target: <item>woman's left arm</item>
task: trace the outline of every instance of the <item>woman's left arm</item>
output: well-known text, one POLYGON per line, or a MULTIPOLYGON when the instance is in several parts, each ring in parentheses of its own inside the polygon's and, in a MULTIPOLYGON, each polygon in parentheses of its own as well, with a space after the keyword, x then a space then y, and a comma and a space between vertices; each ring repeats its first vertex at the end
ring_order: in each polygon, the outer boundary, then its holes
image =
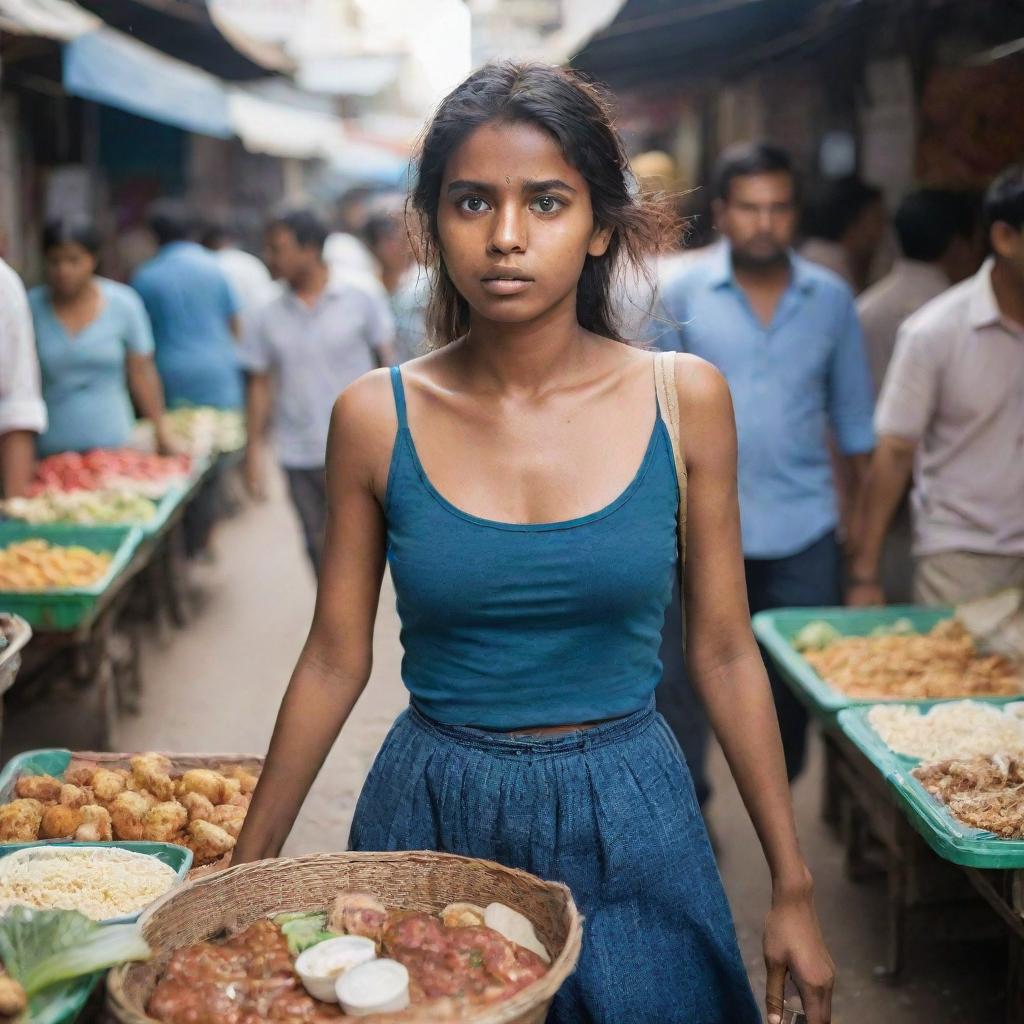
POLYGON ((133 399, 143 417, 152 423, 156 434, 157 449, 162 453, 172 452, 173 446, 167 434, 164 419, 165 403, 162 385, 152 356, 129 352, 127 356, 127 371, 128 385, 133 399))
POLYGON ((767 1001, 770 1024, 780 1021, 786 975, 790 973, 800 992, 809 1024, 829 1024, 834 967, 824 944, 813 902, 812 880, 798 843, 778 724, 770 686, 750 624, 741 541, 737 486, 737 440, 729 387, 719 372, 695 356, 677 356, 677 379, 682 437, 688 477, 687 566, 684 580, 688 666, 764 850, 773 881, 772 905, 765 924, 764 950, 768 972, 767 1001))

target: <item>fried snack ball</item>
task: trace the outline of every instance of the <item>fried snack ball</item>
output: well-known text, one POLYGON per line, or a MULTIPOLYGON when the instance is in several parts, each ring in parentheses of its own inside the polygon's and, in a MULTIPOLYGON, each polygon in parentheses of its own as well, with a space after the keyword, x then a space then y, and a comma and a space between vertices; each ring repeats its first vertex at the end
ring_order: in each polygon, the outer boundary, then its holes
POLYGON ((64 782, 79 787, 91 787, 94 774, 97 766, 84 763, 78 763, 72 762, 64 772, 64 782))
POLYGON ((186 792, 178 801, 187 810, 189 823, 195 820, 214 821, 215 807, 208 798, 197 792, 186 792))
POLYGON ((222 798, 218 803, 227 804, 235 797, 241 795, 241 784, 239 780, 234 778, 225 778, 222 798))
POLYGON ((224 802, 228 805, 241 808, 246 811, 251 804, 252 795, 243 793, 231 798, 224 802))
POLYGON ((82 823, 76 831, 74 838, 79 841, 98 842, 104 842, 111 841, 113 837, 111 817, 107 809, 98 805, 86 805, 79 810, 82 816, 82 823))
POLYGON ((440 915, 445 928, 468 927, 476 927, 483 926, 485 922, 485 912, 483 908, 473 903, 460 902, 450 904, 442 910, 440 915))
POLYGON ((27 995, 22 986, 14 979, 5 973, 0 975, 0 1016, 8 1018, 19 1017, 27 1008, 27 995))
POLYGON ((235 766, 224 773, 230 779, 238 780, 242 794, 251 794, 255 789, 258 782, 258 776, 251 772, 240 766, 235 766))
POLYGON ((183 774, 179 783, 179 797, 191 792, 197 793, 205 797, 214 805, 224 802, 225 779, 220 773, 207 769, 192 769, 183 774))
POLYGON ((82 822, 82 813, 79 808, 58 804, 44 808, 39 833, 39 839, 69 839, 74 837, 82 822))
POLYGON ((188 813, 182 805, 175 801, 166 801, 157 804, 147 811, 144 821, 145 826, 143 839, 150 841, 180 843, 182 839, 182 833, 188 823, 188 813))
POLYGON ((235 847, 235 838, 222 828, 218 826, 202 820, 196 820, 190 824, 188 829, 190 838, 187 844, 192 850, 197 864, 209 863, 218 859, 235 847))
POLYGON ((44 806, 37 800, 29 798, 22 798, 0 807, 0 842, 32 842, 38 840, 44 806))
POLYGON ((37 775, 35 776, 22 776, 17 781, 15 789, 17 797, 25 799, 32 799, 37 800, 45 804, 55 802, 59 799, 62 783, 51 775, 37 775))
POLYGON ((132 777, 138 786, 151 792, 162 802, 173 800, 175 793, 175 785, 170 775, 171 761, 162 755, 153 753, 134 756, 130 762, 132 777))
POLYGON ((125 788, 126 776, 117 771, 103 768, 97 768, 93 775, 91 785, 97 803, 104 804, 111 803, 125 788))
POLYGON ((245 819, 246 810, 229 804, 223 804, 213 809, 212 817, 205 819, 211 823, 220 827, 237 840, 245 819))
POLYGON ((61 786, 58 804, 71 808, 77 809, 95 802, 94 794, 87 788, 72 784, 66 783, 61 786))
POLYGON ((109 807, 114 835, 120 840, 129 841, 138 841, 145 838, 145 820, 151 806, 142 794, 126 791, 118 796, 109 807))

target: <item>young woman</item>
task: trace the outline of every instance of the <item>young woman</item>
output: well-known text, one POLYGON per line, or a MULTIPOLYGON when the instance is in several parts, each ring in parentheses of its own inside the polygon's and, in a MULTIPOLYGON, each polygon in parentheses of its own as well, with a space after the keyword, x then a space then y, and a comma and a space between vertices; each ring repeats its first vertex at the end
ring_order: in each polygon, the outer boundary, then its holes
POLYGON ((347 389, 335 407, 328 457, 330 525, 313 626, 283 702, 265 769, 235 851, 236 862, 277 855, 306 793, 369 677, 374 618, 385 561, 391 566, 402 621, 403 677, 413 699, 386 739, 361 796, 350 837, 353 849, 439 849, 496 860, 568 883, 587 921, 580 966, 557 995, 551 1020, 752 1024, 760 1019, 688 773, 667 727, 652 707, 661 626, 677 564, 676 520, 679 484, 688 478, 686 597, 689 664, 764 847, 773 878, 773 902, 765 927, 769 1014, 778 1020, 787 971, 800 988, 811 1024, 828 1022, 833 971, 813 908, 810 875, 799 851, 772 698, 746 610, 737 505, 735 432, 728 391, 718 372, 696 359, 678 358, 676 377, 687 477, 677 482, 669 435, 658 413, 652 354, 621 343, 608 302, 615 260, 634 257, 657 234, 655 220, 628 188, 624 154, 600 95, 572 74, 545 66, 500 64, 477 71, 443 102, 424 139, 415 194, 434 274, 430 327, 442 347, 400 368, 371 373, 347 389))
POLYGON ((162 425, 164 410, 163 392, 153 361, 153 337, 143 303, 132 289, 96 275, 100 238, 90 222, 73 218, 48 222, 43 236, 46 282, 29 293, 49 425, 38 441, 39 454, 45 456, 60 452, 122 447, 130 440, 134 418, 132 397, 143 416, 155 425, 160 450, 168 448, 162 425))

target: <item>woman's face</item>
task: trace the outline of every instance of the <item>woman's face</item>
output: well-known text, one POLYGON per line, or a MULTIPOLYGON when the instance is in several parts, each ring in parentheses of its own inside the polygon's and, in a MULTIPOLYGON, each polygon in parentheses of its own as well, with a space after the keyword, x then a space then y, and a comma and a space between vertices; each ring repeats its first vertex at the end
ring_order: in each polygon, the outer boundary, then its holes
POLYGON ((72 298, 78 295, 91 279, 96 269, 96 258, 83 246, 74 242, 67 242, 50 248, 45 255, 47 281, 52 292, 59 298, 72 298))
POLYGON ((611 231, 596 227, 586 179, 567 162, 556 142, 544 131, 532 124, 493 122, 476 129, 448 159, 439 197, 438 228, 441 250, 450 279, 477 316, 499 323, 529 323, 569 300, 575 309, 575 291, 587 255, 600 256, 607 252, 611 231))

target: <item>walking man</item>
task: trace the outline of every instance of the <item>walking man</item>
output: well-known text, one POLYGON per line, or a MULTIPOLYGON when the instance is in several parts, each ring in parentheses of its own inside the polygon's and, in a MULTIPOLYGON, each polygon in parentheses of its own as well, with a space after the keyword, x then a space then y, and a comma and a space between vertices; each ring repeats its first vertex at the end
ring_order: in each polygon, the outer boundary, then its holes
MULTIPOLYGON (((833 606, 841 601, 840 515, 829 444, 831 430, 851 493, 855 493, 873 447, 871 382, 851 291, 836 275, 799 257, 791 250, 798 216, 796 175, 786 152, 766 144, 742 144, 723 153, 715 175, 715 217, 724 244, 711 256, 690 266, 664 289, 664 303, 671 319, 680 325, 680 348, 709 360, 726 376, 732 393, 738 432, 738 483, 748 599, 751 613, 780 606, 833 606)), ((766 659, 775 697, 790 779, 802 770, 806 749, 807 713, 766 659)))
POLYGON ((284 291, 253 314, 242 347, 242 363, 248 372, 247 409, 249 438, 245 467, 248 489, 257 497, 265 492, 265 433, 272 414, 275 446, 303 532, 307 550, 315 572, 319 571, 326 526, 326 443, 332 408, 340 392, 363 373, 393 361, 394 324, 385 298, 346 278, 332 277, 322 255, 327 229, 312 212, 298 210, 273 220, 267 229, 266 260, 274 277, 285 283, 284 291))
POLYGON ((912 476, 915 563, 914 595, 917 602, 934 605, 957 604, 1013 586, 1024 586, 1024 164, 1006 170, 988 189, 983 206, 983 220, 992 255, 977 273, 924 306, 901 328, 875 417, 879 441, 868 475, 848 601, 857 606, 884 602, 878 576, 881 548, 891 519, 912 476))

